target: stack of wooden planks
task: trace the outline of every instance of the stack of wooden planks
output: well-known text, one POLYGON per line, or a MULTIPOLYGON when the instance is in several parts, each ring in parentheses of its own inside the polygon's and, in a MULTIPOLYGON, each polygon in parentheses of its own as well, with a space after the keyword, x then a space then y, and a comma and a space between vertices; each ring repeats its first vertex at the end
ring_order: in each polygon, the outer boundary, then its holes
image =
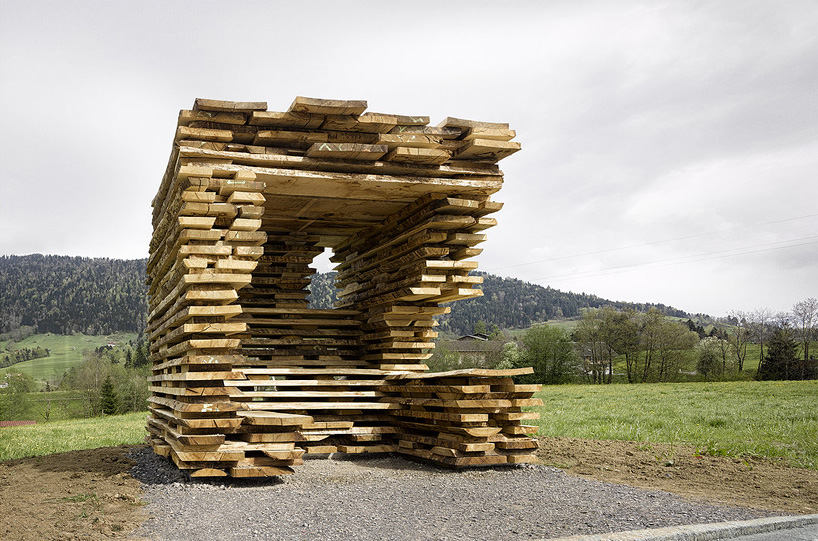
POLYGON ((393 413, 396 425, 400 427, 398 452, 455 467, 511 464, 535 461, 533 454, 537 447, 536 442, 528 435, 537 433, 538 426, 522 424, 523 420, 533 420, 539 417, 538 413, 522 409, 542 405, 542 401, 531 396, 540 389, 541 385, 514 384, 510 376, 532 373, 532 369, 496 370, 467 369, 440 373, 416 373, 388 376, 390 384, 383 391, 396 394, 392 400, 404 407, 393 413))
MULTIPOLYGON (((489 216, 503 206, 490 198, 503 184, 497 161, 520 149, 508 125, 449 118, 432 128, 428 117, 369 113, 365 101, 326 100, 297 97, 286 112, 267 111, 266 103, 196 99, 193 109, 181 111, 170 159, 153 205, 153 233, 148 264, 150 310, 148 326, 153 370, 148 426, 154 449, 194 475, 266 476, 289 472, 305 453, 349 453, 393 451, 419 437, 402 412, 420 410, 395 387, 419 385, 407 376, 424 372, 436 335, 434 317, 450 310, 441 303, 480 296, 480 278, 470 275, 486 231, 497 222, 489 216), (336 309, 310 309, 307 297, 313 259, 327 249, 333 250, 340 300, 336 309)), ((490 388, 485 395, 511 394, 498 408, 516 416, 522 399, 507 376, 473 374, 465 379, 488 378, 493 382, 460 386, 490 388)), ((508 422, 493 436, 494 456, 522 456, 497 438, 519 439, 525 426, 508 422)), ((467 465, 469 456, 443 456, 440 449, 426 458, 453 465, 467 465)), ((492 416, 487 426, 499 426, 502 412, 492 416)), ((423 456, 425 447, 414 446, 415 455, 423 456)), ((440 385, 457 385, 441 376, 440 385)), ((448 407, 460 408, 461 396, 448 407)))

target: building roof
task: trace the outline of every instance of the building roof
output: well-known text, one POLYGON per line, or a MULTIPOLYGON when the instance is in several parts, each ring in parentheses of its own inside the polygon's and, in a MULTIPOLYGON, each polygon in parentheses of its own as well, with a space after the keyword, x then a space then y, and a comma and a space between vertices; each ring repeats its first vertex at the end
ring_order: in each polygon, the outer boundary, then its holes
POLYGON ((468 340, 458 339, 438 342, 439 347, 444 348, 450 351, 459 353, 476 352, 492 352, 501 351, 506 342, 498 340, 468 340))

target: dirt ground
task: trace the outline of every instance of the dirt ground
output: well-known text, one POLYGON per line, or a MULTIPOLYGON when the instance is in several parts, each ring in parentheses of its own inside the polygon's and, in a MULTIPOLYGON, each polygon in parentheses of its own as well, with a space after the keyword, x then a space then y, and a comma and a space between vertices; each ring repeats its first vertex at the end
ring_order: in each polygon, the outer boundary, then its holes
POLYGON ((140 483, 128 473, 134 462, 126 456, 130 446, 69 452, 40 457, 0 462, 0 540, 59 540, 124 538, 147 517, 140 499, 141 492, 140 483))
POLYGON ((818 513, 818 470, 786 467, 783 462, 767 459, 724 457, 697 454, 694 447, 639 443, 635 442, 584 440, 565 438, 541 438, 539 455, 543 463, 561 468, 568 473, 597 480, 671 492, 693 499, 782 512, 782 514, 807 514, 818 513))
MULTIPOLYGON (((609 441, 594 441, 563 438, 542 438, 540 456, 544 464, 560 467, 570 474, 610 482, 668 491, 694 499, 796 514, 818 513, 818 471, 785 467, 783 463, 770 460, 743 458, 698 456, 692 447, 609 441)), ((65 453, 41 457, 0 462, 0 538, 4 540, 57 540, 125 538, 147 517, 140 499, 140 484, 127 473, 134 463, 127 455, 130 448, 123 446, 65 453)))

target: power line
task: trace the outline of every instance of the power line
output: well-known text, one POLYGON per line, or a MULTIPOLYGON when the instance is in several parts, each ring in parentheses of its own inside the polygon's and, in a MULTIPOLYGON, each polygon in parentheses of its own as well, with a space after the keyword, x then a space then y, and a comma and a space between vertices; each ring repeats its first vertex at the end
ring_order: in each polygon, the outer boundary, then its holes
MULTIPOLYGON (((625 250, 661 244, 713 235, 725 231, 712 231, 710 232, 685 236, 633 245, 563 256, 499 267, 491 269, 487 269, 486 272, 491 272, 541 263, 556 261, 625 250)), ((817 213, 808 215, 760 223, 745 227, 752 228, 797 220, 810 218, 818 216, 817 213)), ((756 237, 765 234, 761 233, 752 236, 739 238, 734 240, 743 240, 756 237)), ((730 229, 738 229, 737 225, 730 229)))
POLYGON ((818 239, 818 235, 796 239, 792 239, 746 247, 678 257, 663 260, 604 268, 593 271, 582 271, 533 279, 532 281, 550 280, 557 279, 563 281, 570 279, 586 278, 636 270, 641 267, 652 268, 697 262, 764 252, 808 245, 818 243, 818 240, 783 246, 779 246, 730 254, 725 253, 755 247, 811 239, 818 239), (695 257, 688 261, 678 261, 695 257), (580 273, 584 276, 576 276, 580 273))

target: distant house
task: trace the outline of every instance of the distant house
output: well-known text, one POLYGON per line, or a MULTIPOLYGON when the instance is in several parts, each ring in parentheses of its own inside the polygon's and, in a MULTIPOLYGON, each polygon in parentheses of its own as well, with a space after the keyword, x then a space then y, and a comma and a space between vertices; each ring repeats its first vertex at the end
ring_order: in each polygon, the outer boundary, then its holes
POLYGON ((493 366, 500 360, 505 341, 501 340, 490 340, 487 334, 476 333, 471 335, 466 335, 454 340, 442 340, 437 343, 437 348, 457 358, 454 363, 466 367, 486 367, 493 366))
POLYGON ((457 339, 457 341, 488 341, 490 337, 486 334, 480 333, 474 333, 476 334, 464 335, 457 339))
MULTIPOLYGON (((608 355, 610 354, 611 358, 616 358, 619 354, 611 348, 610 350, 605 342, 598 342, 595 349, 583 344, 576 344, 576 350, 583 362, 583 371, 586 375, 590 375, 594 372, 600 373, 607 376, 610 372, 610 368, 608 364, 608 355)), ((626 374, 614 372, 613 375, 617 376, 626 374)))

